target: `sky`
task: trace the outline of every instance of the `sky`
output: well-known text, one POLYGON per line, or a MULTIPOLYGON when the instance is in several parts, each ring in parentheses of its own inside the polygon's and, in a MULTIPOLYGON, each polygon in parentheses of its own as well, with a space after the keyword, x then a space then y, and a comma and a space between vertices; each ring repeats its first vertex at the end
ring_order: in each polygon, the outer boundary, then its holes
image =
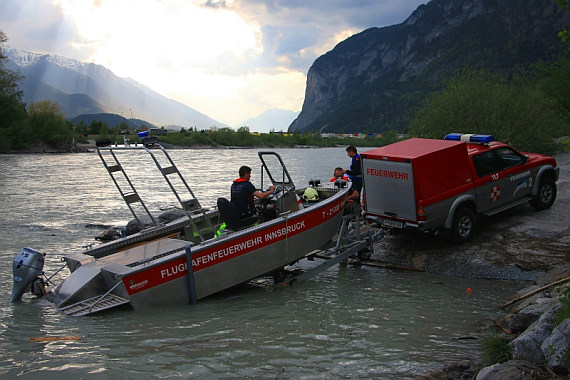
POLYGON ((307 71, 316 59, 350 36, 371 27, 380 27, 402 23, 424 0, 0 0, 0 28, 8 38, 7 47, 37 53, 49 53, 105 66, 119 76, 131 78, 167 97, 181 102, 224 124, 237 128, 241 122, 273 108, 300 112, 304 98, 307 71))

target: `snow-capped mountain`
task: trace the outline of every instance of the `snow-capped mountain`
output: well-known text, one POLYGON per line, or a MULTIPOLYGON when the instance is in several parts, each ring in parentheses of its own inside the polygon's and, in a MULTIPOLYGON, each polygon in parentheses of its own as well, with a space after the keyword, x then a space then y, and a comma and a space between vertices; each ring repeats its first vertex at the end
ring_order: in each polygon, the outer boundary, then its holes
POLYGON ((59 103, 67 118, 73 118, 82 114, 103 113, 128 114, 130 110, 136 118, 143 119, 158 126, 196 127, 200 129, 208 129, 213 126, 223 126, 225 125, 181 103, 165 97, 145 86, 129 78, 120 78, 103 66, 91 63, 87 63, 52 54, 40 54, 12 49, 8 49, 4 51, 13 67, 19 69, 25 77, 22 81, 23 99, 26 103, 49 100, 59 103))

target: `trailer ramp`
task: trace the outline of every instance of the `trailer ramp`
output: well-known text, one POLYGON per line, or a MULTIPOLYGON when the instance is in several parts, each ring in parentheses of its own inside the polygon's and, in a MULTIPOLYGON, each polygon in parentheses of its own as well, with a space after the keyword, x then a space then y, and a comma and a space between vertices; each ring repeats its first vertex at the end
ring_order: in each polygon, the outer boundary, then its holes
POLYGON ((332 241, 328 248, 326 246, 319 250, 307 254, 304 258, 310 261, 319 261, 316 265, 309 269, 299 274, 296 273, 286 276, 275 284, 278 285, 290 285, 296 282, 306 281, 324 271, 337 264, 345 262, 351 257, 358 257, 361 252, 372 252, 374 242, 380 239, 384 236, 384 230, 380 228, 374 231, 367 227, 364 232, 361 227, 360 215, 346 215, 343 219, 336 241, 332 241))

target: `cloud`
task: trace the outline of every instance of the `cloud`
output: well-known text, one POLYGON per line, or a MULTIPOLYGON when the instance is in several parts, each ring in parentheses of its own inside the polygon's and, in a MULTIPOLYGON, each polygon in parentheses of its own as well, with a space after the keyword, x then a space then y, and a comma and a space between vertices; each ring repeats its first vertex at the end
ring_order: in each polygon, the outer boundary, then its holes
POLYGON ((259 60, 265 67, 278 67, 286 63, 290 69, 306 72, 314 60, 331 49, 337 44, 351 35, 371 27, 386 26, 403 22, 417 6, 427 1, 409 0, 315 0, 311 1, 301 0, 242 0, 214 2, 210 0, 205 5, 234 11, 244 19, 259 26, 262 33, 263 56, 259 60))
POLYGON ((271 107, 299 111, 303 101, 307 71, 314 60, 351 35, 373 26, 382 26, 400 23, 420 4, 426 2, 421 0, 129 0, 114 1, 107 0, 0 0, 0 21, 10 47, 42 53, 52 53, 104 65, 120 76, 132 78, 167 96, 174 98, 224 123, 233 124, 259 114, 271 107))
POLYGON ((15 48, 42 53, 51 53, 55 51, 62 55, 76 56, 77 52, 72 47, 72 43, 78 41, 78 30, 75 24, 62 15, 61 10, 47 1, 36 1, 2 0, 0 4, 0 23, 2 29, 8 37, 8 45, 15 48))

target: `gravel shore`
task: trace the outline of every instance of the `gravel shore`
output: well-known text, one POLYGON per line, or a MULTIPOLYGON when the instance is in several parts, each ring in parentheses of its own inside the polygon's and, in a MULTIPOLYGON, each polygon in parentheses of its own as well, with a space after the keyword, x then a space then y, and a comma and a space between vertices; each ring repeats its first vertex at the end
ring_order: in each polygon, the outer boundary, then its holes
MULTIPOLYGON (((481 219, 473 240, 467 243, 455 244, 438 237, 393 231, 375 245, 372 258, 386 264, 399 266, 453 277, 516 280, 521 280, 521 291, 513 299, 540 287, 570 276, 570 152, 554 155, 561 170, 557 184, 558 192, 554 205, 548 210, 536 211, 528 204, 518 206, 501 214, 481 219)), ((490 333, 507 334, 512 341, 511 346, 515 359, 501 365, 482 370, 480 358, 450 364, 446 367, 421 377, 423 379, 489 379, 548 379, 565 378, 554 372, 545 359, 541 362, 540 345, 548 336, 537 338, 537 324, 542 323, 542 336, 549 328, 544 326, 559 303, 559 288, 553 287, 518 302, 507 308, 508 314, 500 321, 489 322, 485 331, 476 331, 481 337, 490 333), (533 351, 528 347, 529 341, 538 347, 533 351), (528 352, 535 352, 535 357, 527 358, 528 352)))

